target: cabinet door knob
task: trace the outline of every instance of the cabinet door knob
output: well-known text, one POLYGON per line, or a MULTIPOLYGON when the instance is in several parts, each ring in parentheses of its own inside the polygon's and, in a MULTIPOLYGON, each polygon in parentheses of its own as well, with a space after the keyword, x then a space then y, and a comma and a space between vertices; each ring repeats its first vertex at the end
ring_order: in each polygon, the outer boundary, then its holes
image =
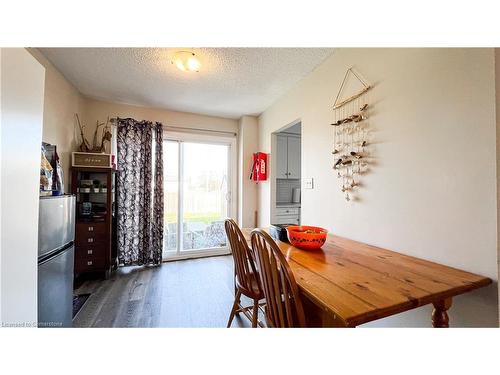
POLYGON ((90 255, 93 254, 93 250, 88 250, 87 253, 88 254, 90 255))
POLYGON ((93 226, 89 226, 88 229, 88 231, 93 231, 94 230, 93 226))
POLYGON ((93 262, 91 261, 87 261, 87 265, 89 265, 89 266, 93 264, 93 262))
POLYGON ((88 238, 88 242, 91 243, 95 242, 94 241, 94 239, 92 238, 88 238))

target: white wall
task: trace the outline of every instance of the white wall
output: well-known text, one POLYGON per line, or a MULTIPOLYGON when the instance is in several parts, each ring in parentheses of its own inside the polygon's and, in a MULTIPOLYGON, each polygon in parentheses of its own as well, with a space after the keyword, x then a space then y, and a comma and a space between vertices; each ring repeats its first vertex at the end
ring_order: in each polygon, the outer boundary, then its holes
MULTIPOLYGON (((302 223, 322 226, 339 235, 477 273, 495 279, 494 285, 457 298, 450 312, 451 326, 498 326, 497 265, 495 80, 494 49, 337 49, 334 54, 259 117, 259 149, 271 152, 271 133, 300 117, 302 124, 302 178, 314 177, 314 190, 302 189, 302 223), (373 143, 370 147, 374 158, 371 172, 363 177, 359 202, 345 202, 332 168, 332 105, 346 70, 352 65, 375 86, 370 95, 374 107, 371 119, 373 143)), ((370 324, 394 326, 430 326, 430 307, 426 307, 370 324)), ((259 185, 259 226, 269 225, 271 203, 270 183, 259 185)))
POLYGON ((27 49, 45 68, 44 112, 42 140, 49 143, 57 145, 57 150, 63 170, 65 183, 66 192, 70 192, 68 183, 71 164, 71 152, 77 150, 78 144, 79 130, 75 121, 75 113, 79 113, 80 117, 84 111, 85 99, 73 85, 36 49, 27 49))
POLYGON ((238 185, 239 189, 238 200, 238 210, 239 214, 238 221, 241 227, 255 227, 255 213, 257 210, 257 184, 249 179, 251 169, 253 161, 253 153, 258 152, 258 122, 256 117, 250 116, 243 116, 239 121, 239 178, 238 185))
POLYGON ((37 322, 37 255, 38 233, 38 204, 40 149, 42 136, 44 81, 45 74, 44 69, 25 49, 3 49, 1 56, 1 135, 1 172, 0 176, 1 186, 1 267, 0 271, 1 283, 1 325, 27 325, 31 326, 37 322))

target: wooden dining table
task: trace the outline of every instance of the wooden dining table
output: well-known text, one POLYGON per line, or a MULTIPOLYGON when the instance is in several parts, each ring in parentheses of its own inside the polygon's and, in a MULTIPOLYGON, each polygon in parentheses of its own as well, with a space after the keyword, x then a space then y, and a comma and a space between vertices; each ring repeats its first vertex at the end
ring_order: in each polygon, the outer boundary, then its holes
MULTIPOLYGON (((319 250, 302 250, 282 241, 275 241, 289 263, 299 288, 308 326, 313 327, 355 327, 362 324, 430 304, 434 306, 431 318, 433 327, 449 327, 448 309, 452 306, 452 297, 486 286, 491 283, 491 279, 465 271, 341 237, 329 234, 326 243, 319 250)), ((243 233, 247 241, 250 241, 251 228, 244 228, 243 233)))

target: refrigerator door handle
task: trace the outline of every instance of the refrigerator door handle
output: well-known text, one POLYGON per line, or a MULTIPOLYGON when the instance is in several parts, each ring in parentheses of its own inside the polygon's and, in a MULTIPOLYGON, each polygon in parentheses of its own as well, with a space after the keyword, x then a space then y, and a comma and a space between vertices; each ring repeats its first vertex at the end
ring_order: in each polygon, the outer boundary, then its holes
POLYGON ((65 251, 74 246, 74 242, 72 241, 63 246, 43 256, 38 258, 38 265, 41 265, 55 258, 65 251))

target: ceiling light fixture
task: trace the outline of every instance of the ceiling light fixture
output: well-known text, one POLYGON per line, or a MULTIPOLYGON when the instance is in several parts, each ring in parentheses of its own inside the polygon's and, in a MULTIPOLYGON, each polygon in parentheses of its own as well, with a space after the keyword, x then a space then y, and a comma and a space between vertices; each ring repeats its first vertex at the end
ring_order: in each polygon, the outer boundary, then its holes
POLYGON ((201 66, 201 64, 199 60, 193 52, 185 51, 179 51, 174 54, 171 63, 176 65, 178 69, 187 72, 198 72, 201 66))

